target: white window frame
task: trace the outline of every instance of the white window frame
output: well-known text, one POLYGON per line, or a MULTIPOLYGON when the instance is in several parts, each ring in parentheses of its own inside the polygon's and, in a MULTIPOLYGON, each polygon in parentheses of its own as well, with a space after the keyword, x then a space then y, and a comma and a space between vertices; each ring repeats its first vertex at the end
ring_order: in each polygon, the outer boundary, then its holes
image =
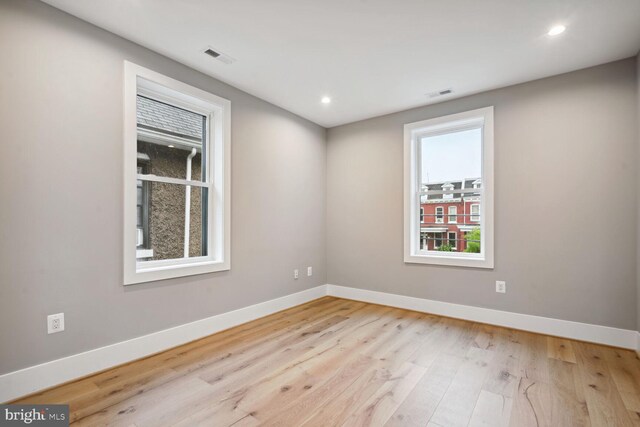
POLYGON ((444 207, 442 206, 437 206, 436 208, 435 206, 434 216, 435 220, 434 223, 438 224, 442 224, 445 222, 444 219, 445 214, 444 211, 444 207), (441 215, 441 217, 439 219, 437 215, 441 215), (439 214, 438 213, 439 209, 441 213, 439 214))
POLYGON ((480 222, 481 218, 481 204, 476 203, 472 203, 471 205, 470 203, 470 222, 480 222), (479 208, 477 209, 478 213, 477 214, 473 214, 474 206, 478 206, 479 208))
POLYGON ((447 213, 447 222, 451 224, 456 224, 457 222, 457 206, 448 206, 447 213), (453 214, 452 212, 453 209, 453 214), (453 216, 453 221, 452 219, 453 216))
MULTIPOLYGON (((230 101, 127 61, 124 61, 124 272, 124 285, 128 285, 165 279, 229 270, 230 262, 230 101), (152 93, 156 99, 165 101, 208 117, 207 141, 202 142, 207 145, 210 158, 207 164, 206 182, 188 181, 189 185, 208 188, 208 248, 206 256, 152 261, 137 261, 136 256, 136 181, 141 178, 137 173, 137 145, 138 135, 136 111, 136 97, 141 90, 147 94, 152 93)), ((184 180, 153 176, 154 181, 184 184, 184 180)))
POLYGON ((404 263, 417 263, 493 269, 494 264, 494 131, 493 106, 407 124, 404 127, 404 263), (421 190, 419 164, 419 142, 423 137, 473 129, 482 128, 482 188, 465 190, 458 190, 463 193, 467 191, 480 192, 483 198, 480 211, 481 220, 481 253, 449 252, 438 252, 419 249, 419 235, 420 225, 418 216, 421 190))
POLYGON ((424 211, 425 213, 424 207, 420 207, 420 223, 423 223, 424 221, 424 211))

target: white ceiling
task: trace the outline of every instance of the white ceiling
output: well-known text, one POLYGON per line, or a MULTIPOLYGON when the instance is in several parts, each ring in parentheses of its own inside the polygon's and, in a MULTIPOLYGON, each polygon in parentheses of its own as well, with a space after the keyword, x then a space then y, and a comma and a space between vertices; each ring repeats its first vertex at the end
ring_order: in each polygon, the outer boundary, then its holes
POLYGON ((632 56, 640 49, 640 0, 204 0, 43 0, 47 3, 327 127, 557 74, 632 56), (203 54, 208 45, 236 59, 235 63, 226 65, 203 54), (558 22, 567 25, 567 32, 554 38, 545 35, 549 28, 558 22), (432 100, 425 94, 453 87, 454 94, 432 100), (324 94, 332 97, 331 105, 323 105, 319 101, 324 94))

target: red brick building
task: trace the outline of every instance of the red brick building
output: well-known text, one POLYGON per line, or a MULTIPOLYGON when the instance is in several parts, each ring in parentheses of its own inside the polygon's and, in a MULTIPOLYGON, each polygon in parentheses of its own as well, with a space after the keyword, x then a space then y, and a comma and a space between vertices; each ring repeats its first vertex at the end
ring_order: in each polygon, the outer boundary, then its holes
POLYGON ((422 184, 422 192, 431 191, 443 192, 439 194, 430 194, 421 196, 420 215, 421 226, 420 239, 420 249, 434 250, 451 249, 451 251, 462 252, 467 248, 466 234, 476 228, 480 227, 480 210, 481 196, 480 192, 461 192, 460 189, 480 189, 482 184, 480 178, 471 178, 458 181, 422 184))

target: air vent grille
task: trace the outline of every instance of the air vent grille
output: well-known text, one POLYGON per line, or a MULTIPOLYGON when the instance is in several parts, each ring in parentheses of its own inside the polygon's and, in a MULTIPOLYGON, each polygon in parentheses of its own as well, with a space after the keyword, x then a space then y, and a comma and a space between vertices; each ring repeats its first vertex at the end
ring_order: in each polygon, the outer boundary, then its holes
POLYGON ((230 64, 234 62, 235 61, 232 57, 210 47, 209 47, 204 50, 205 54, 221 62, 226 64, 230 64))
POLYGON ((434 98, 451 94, 453 93, 453 90, 451 88, 447 88, 436 92, 429 93, 428 96, 430 98, 434 98))
POLYGON ((218 58, 220 55, 221 54, 209 48, 205 50, 205 52, 206 54, 215 58, 218 58))

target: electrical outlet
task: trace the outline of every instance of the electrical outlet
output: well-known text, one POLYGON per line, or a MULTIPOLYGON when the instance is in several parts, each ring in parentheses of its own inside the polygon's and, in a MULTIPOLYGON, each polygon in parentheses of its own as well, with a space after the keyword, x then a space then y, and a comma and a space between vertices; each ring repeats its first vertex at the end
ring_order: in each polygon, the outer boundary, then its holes
POLYGON ((299 271, 298 269, 294 269, 294 279, 298 279, 299 277, 299 271))
POLYGON ((501 293, 506 293, 506 282, 504 281, 496 281, 496 292, 501 293))
POLYGON ((312 268, 310 265, 307 269, 307 276, 312 276, 313 273, 312 268))
POLYGON ((48 334, 51 334, 64 331, 65 327, 64 322, 64 313, 57 313, 59 314, 47 315, 47 324, 48 334))

